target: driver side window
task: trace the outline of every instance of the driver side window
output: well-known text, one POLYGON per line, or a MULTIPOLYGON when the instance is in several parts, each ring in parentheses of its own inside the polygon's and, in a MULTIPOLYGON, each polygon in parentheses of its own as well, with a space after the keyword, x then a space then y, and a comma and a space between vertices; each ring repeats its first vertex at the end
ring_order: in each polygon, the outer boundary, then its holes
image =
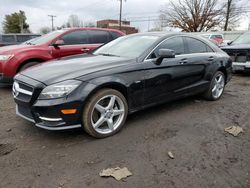
POLYGON ((64 42, 65 44, 63 45, 75 45, 84 44, 88 44, 89 42, 88 32, 85 30, 81 31, 76 31, 69 33, 65 35, 61 38, 64 42))
POLYGON ((149 57, 148 59, 152 59, 160 57, 159 56, 159 49, 169 49, 174 50, 176 55, 179 55, 184 54, 184 49, 185 51, 183 39, 182 37, 173 37, 175 38, 171 38, 166 40, 157 47, 154 51, 149 57))

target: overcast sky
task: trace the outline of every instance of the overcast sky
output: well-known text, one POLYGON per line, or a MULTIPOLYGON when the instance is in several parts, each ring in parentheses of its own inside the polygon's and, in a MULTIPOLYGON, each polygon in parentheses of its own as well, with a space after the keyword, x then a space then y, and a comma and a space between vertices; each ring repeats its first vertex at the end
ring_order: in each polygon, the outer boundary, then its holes
MULTIPOLYGON (((48 16, 49 14, 56 15, 55 22, 55 26, 60 26, 67 21, 69 15, 74 14, 78 16, 83 22, 100 20, 103 19, 119 19, 119 0, 93 0, 89 1, 83 0, 1 0, 0 13, 0 22, 2 23, 5 14, 10 14, 16 11, 21 10, 25 11, 27 17, 27 21, 30 26, 32 32, 39 32, 39 29, 44 26, 48 26, 51 27, 51 22, 48 16)), ((167 0, 127 0, 124 4, 123 14, 123 18, 126 18, 130 20, 148 20, 151 16, 151 19, 155 19, 157 17, 159 10, 163 4, 169 1, 167 0)), ((148 21, 142 22, 133 22, 130 24, 138 28, 142 31, 147 31, 149 27, 153 27, 154 25, 153 21, 150 22, 150 26, 148 21)), ((247 29, 249 19, 246 15, 242 20, 241 24, 239 29, 247 29)), ((0 31, 2 29, 0 25, 0 31)))

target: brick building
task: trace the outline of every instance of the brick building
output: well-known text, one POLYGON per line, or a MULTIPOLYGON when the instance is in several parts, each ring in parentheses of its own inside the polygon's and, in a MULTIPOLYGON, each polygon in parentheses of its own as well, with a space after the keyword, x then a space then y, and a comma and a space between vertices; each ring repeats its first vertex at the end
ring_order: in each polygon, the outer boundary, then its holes
MULTIPOLYGON (((117 20, 99 20, 101 21, 97 21, 97 27, 101 28, 118 29, 118 30, 120 29, 119 25, 119 21, 117 20)), ((130 21, 122 21, 122 25, 121 30, 122 31, 127 34, 129 34, 138 33, 138 29, 137 29, 134 27, 130 26, 130 21)))

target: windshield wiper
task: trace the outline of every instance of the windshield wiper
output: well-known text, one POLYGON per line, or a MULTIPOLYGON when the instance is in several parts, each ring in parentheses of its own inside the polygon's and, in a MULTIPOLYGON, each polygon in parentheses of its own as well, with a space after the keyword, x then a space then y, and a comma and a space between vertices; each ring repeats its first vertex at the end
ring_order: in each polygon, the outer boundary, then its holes
POLYGON ((34 44, 30 42, 26 42, 27 45, 34 45, 34 44))
POLYGON ((108 56, 119 57, 120 57, 120 56, 112 54, 106 53, 99 53, 98 55, 108 56))

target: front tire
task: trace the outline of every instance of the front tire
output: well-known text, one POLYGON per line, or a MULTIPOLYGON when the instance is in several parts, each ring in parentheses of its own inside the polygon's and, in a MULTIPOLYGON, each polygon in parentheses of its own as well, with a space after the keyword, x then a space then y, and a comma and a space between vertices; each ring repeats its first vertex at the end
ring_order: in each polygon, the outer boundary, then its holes
POLYGON ((219 71, 217 71, 213 77, 212 81, 211 81, 209 89, 205 92, 204 97, 208 100, 215 101, 220 99, 224 91, 225 85, 225 76, 223 72, 219 71))
POLYGON ((102 89, 92 96, 87 102, 84 108, 83 113, 82 123, 84 128, 87 133, 96 138, 103 138, 111 136, 117 133, 123 126, 126 120, 128 112, 128 107, 127 102, 124 96, 119 91, 112 89, 102 89))

